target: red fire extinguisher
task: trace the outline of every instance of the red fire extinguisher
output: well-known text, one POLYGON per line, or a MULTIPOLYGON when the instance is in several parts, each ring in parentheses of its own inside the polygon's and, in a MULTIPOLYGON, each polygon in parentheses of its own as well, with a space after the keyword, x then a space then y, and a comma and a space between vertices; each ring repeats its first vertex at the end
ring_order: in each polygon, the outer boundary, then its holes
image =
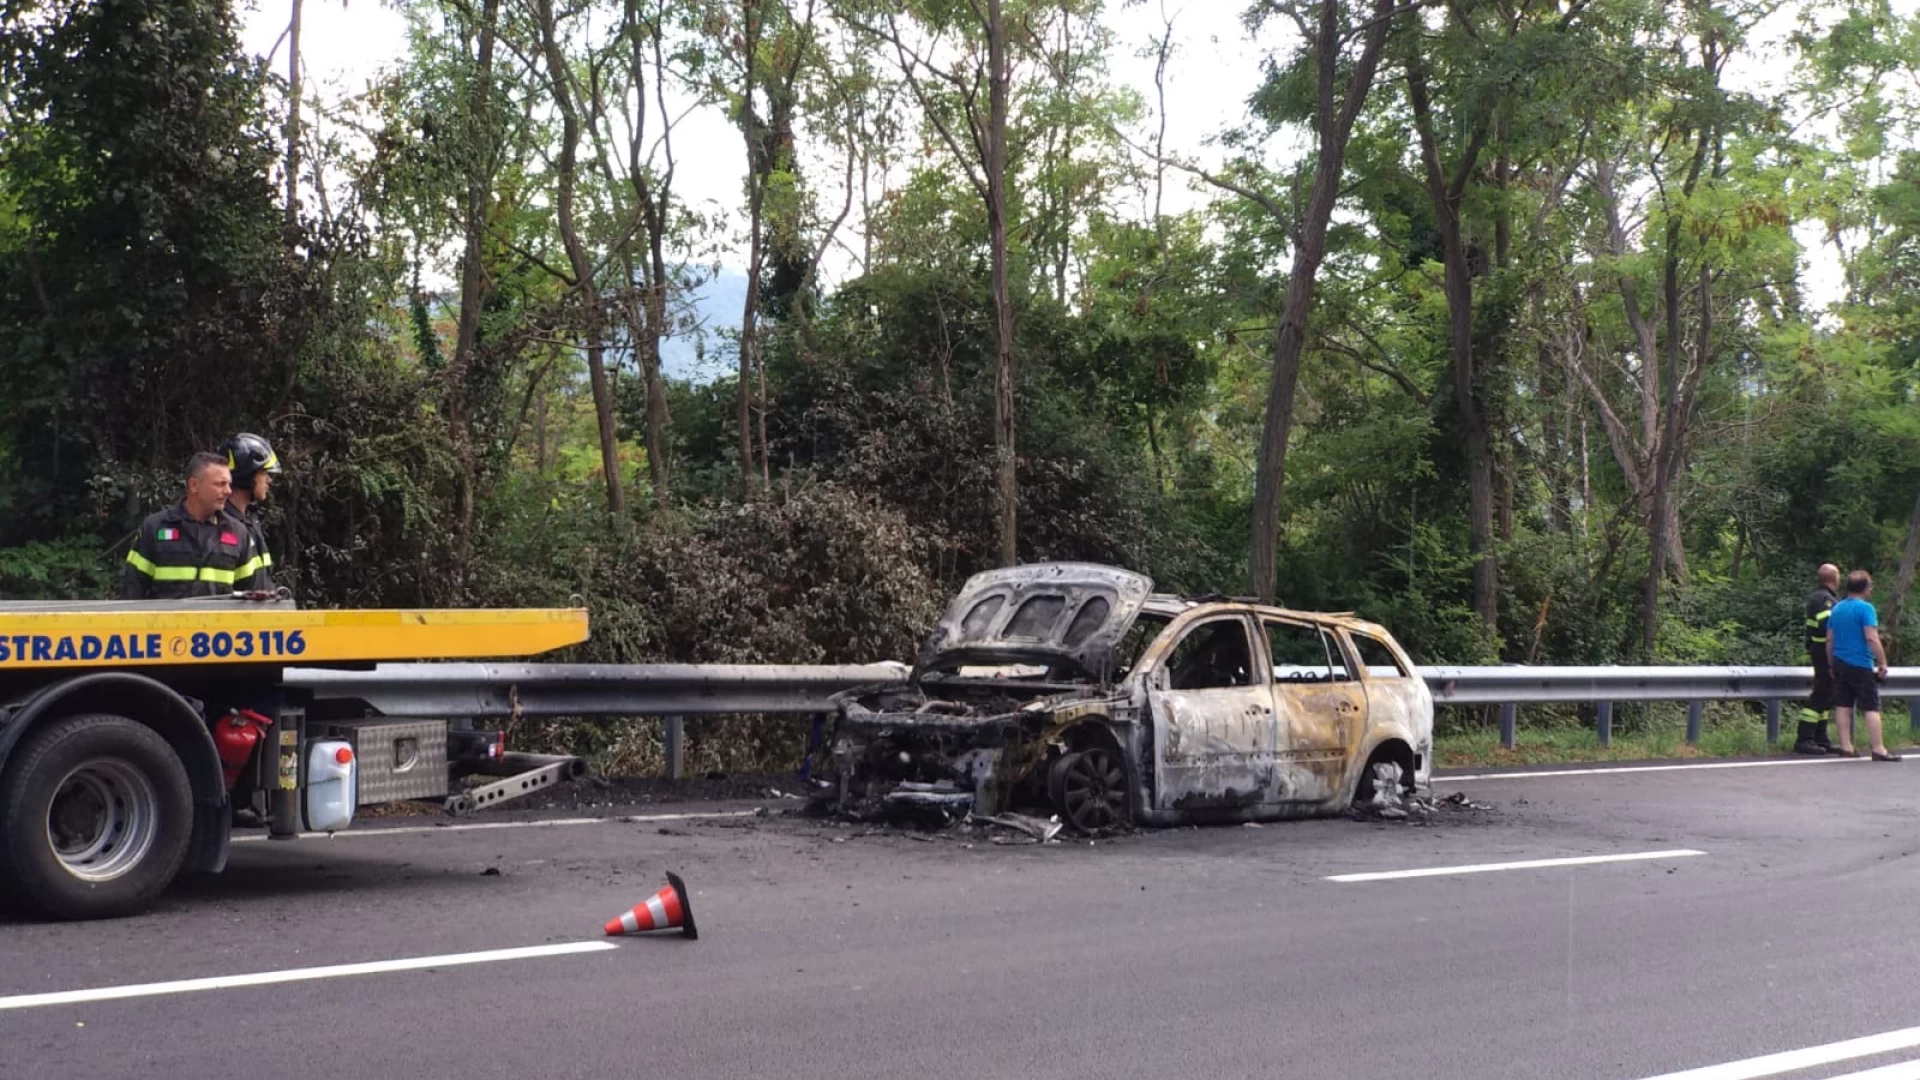
POLYGON ((222 764, 226 789, 230 791, 234 787, 241 769, 247 764, 256 746, 264 737, 265 731, 274 722, 269 718, 251 709, 240 709, 230 713, 213 725, 212 736, 222 764))

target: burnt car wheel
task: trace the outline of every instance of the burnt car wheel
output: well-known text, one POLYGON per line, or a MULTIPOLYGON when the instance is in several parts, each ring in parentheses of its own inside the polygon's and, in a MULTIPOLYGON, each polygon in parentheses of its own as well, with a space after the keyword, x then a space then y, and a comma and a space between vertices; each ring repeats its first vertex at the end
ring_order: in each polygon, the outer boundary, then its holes
POLYGON ((1055 762, 1049 774, 1049 788, 1057 808, 1068 823, 1082 832, 1096 833, 1122 825, 1127 819, 1127 785, 1125 769, 1118 757, 1105 749, 1097 747, 1064 755, 1055 762))

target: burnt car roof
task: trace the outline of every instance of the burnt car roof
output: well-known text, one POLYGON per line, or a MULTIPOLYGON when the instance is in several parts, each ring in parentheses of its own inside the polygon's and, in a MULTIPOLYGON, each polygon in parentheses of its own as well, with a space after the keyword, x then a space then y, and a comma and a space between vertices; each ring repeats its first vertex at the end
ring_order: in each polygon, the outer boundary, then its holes
POLYGON ((1202 607, 1295 619, 1303 619, 1382 637, 1390 636, 1383 626, 1358 617, 1355 612, 1330 612, 1310 611, 1260 603, 1251 599, 1183 596, 1156 592, 1141 608, 1143 613, 1171 617, 1202 607))
POLYGON ((942 662, 1029 660, 1066 660, 1085 673, 1102 677, 1111 667, 1112 651, 1152 595, 1152 579, 1127 570, 1097 564, 1059 562, 1027 565, 978 573, 963 586, 921 650, 915 674, 942 662))

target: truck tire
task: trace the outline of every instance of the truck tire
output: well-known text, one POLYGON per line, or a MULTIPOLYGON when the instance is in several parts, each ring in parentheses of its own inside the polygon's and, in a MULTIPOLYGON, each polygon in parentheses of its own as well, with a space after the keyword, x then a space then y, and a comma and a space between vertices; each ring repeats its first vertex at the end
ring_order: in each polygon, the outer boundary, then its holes
POLYGON ((125 717, 103 714, 63 717, 30 733, 16 749, 0 778, 0 893, 27 912, 55 919, 117 918, 144 910, 172 884, 184 864, 192 833, 193 807, 189 778, 173 748, 158 733, 125 717))

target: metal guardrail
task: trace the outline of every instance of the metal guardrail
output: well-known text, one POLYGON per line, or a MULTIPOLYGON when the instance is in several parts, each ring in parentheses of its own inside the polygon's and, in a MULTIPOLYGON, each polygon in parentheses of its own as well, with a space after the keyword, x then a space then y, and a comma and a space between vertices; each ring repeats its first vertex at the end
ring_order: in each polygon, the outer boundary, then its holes
POLYGON ((288 686, 311 691, 317 700, 361 700, 384 715, 397 718, 605 717, 752 714, 808 714, 829 711, 831 695, 862 685, 902 679, 910 669, 898 663, 837 666, 765 665, 630 665, 419 663, 378 665, 367 671, 308 668, 287 670, 285 680, 288 686))
MULTIPOLYGON (((831 710, 830 696, 859 686, 903 679, 909 670, 901 663, 833 666, 777 665, 588 665, 441 663, 376 665, 372 670, 289 669, 287 685, 311 691, 317 700, 359 700, 385 715, 400 718, 608 717, 667 716, 669 770, 676 772, 681 717, 693 715, 761 714, 818 714, 831 710)), ((1662 666, 1516 667, 1428 667, 1419 669, 1439 705, 1500 705, 1502 745, 1515 745, 1518 705, 1588 703, 1596 706, 1596 730, 1603 745, 1610 740, 1612 707, 1617 702, 1670 701, 1688 703, 1688 743, 1698 741, 1705 701, 1756 700, 1765 703, 1769 741, 1778 740, 1780 702, 1806 697, 1811 688, 1811 668, 1662 666)), ((1897 668, 1881 686, 1884 699, 1920 704, 1920 668, 1897 668)), ((1920 735, 1920 710, 1908 709, 1920 735)))
POLYGON ((908 675, 908 666, 896 663, 836 666, 736 665, 616 665, 419 663, 375 665, 371 670, 288 669, 285 684, 311 692, 317 701, 358 701, 391 718, 433 719, 663 717, 667 778, 681 778, 684 716, 692 715, 775 714, 817 715, 829 711, 831 695, 863 685, 896 681, 908 675))
MULTIPOLYGON (((1600 666, 1582 667, 1515 667, 1428 667, 1419 669, 1432 690, 1436 704, 1583 703, 1634 701, 1758 700, 1802 698, 1811 693, 1811 667, 1600 666)), ((1895 668, 1881 687, 1883 696, 1895 698, 1920 697, 1920 668, 1895 668)))
MULTIPOLYGON (((1685 702, 1687 706, 1686 742, 1690 745, 1700 741, 1705 701, 1756 700, 1763 702, 1769 744, 1779 741, 1781 702, 1806 698, 1813 688, 1811 667, 1602 666, 1580 667, 1515 667, 1431 667, 1419 669, 1432 690, 1436 705, 1500 705, 1500 743, 1509 750, 1517 743, 1517 709, 1520 704, 1587 703, 1595 705, 1595 731, 1601 746, 1610 744, 1613 706, 1618 702, 1649 701, 1685 702)), ((1920 735, 1920 668, 1892 668, 1880 686, 1884 704, 1907 700, 1910 727, 1920 735)))

